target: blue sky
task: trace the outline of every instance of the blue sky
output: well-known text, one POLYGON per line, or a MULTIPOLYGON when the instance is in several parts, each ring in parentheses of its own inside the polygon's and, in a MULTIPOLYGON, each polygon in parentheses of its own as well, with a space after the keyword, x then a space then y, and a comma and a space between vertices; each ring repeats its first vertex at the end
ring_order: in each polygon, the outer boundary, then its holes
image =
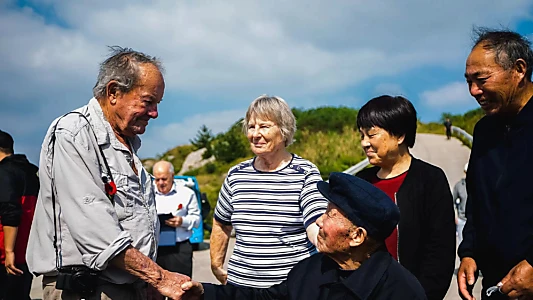
POLYGON ((529 0, 499 1, 471 0, 428 1, 424 0, 324 1, 311 0, 277 1, 156 1, 149 3, 142 1, 26 1, 0 0, 0 94, 0 129, 10 132, 15 137, 15 152, 26 153, 32 162, 37 163, 42 140, 51 121, 58 116, 87 103, 97 76, 98 65, 107 55, 107 45, 119 45, 136 49, 161 58, 165 67, 166 91, 159 118, 151 121, 146 133, 142 137, 143 145, 139 153, 141 157, 150 157, 187 142, 204 123, 216 133, 222 131, 243 115, 250 102, 260 94, 281 95, 292 107, 309 108, 325 105, 359 107, 373 97, 383 94, 401 94, 413 101, 422 121, 437 121, 443 112, 462 113, 478 106, 469 95, 463 76, 465 59, 472 44, 472 26, 506 27, 533 38, 533 3, 529 0))

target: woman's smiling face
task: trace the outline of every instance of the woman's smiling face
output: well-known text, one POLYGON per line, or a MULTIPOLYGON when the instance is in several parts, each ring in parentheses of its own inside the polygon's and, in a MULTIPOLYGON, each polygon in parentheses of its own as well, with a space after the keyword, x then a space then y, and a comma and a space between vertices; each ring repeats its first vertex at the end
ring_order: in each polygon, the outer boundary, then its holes
POLYGON ((403 141, 405 137, 396 137, 392 135, 384 129, 375 125, 369 129, 360 128, 361 140, 361 145, 366 155, 369 160, 370 164, 377 166, 381 166, 384 161, 388 161, 390 157, 397 157, 400 145, 403 141))
POLYGON ((250 146, 253 153, 258 156, 271 153, 277 150, 285 147, 285 141, 282 135, 279 127, 273 122, 269 120, 259 117, 255 116, 249 120, 247 130, 247 137, 250 143, 250 146))

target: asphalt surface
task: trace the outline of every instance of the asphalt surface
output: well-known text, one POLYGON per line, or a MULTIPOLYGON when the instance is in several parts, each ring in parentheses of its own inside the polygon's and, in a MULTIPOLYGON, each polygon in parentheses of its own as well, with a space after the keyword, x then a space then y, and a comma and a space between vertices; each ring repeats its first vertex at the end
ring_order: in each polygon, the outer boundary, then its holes
MULTIPOLYGON (((423 160, 431 163, 443 169, 447 176, 451 187, 462 178, 464 165, 468 160, 470 152, 469 148, 463 145, 456 139, 447 140, 445 136, 441 135, 425 134, 417 134, 415 146, 412 150, 414 156, 423 160)), ((193 274, 192 278, 197 281, 216 283, 217 281, 210 271, 209 244, 204 243, 200 245, 200 250, 194 252, 193 261, 193 274)), ((42 299, 41 277, 34 279, 31 295, 32 299, 42 299)), ((447 300, 455 300, 461 299, 458 294, 457 290, 456 275, 452 280, 450 288, 445 298, 447 300)), ((480 285, 478 281, 474 289, 474 293, 476 299, 480 299, 480 285)), ((231 239, 229 250, 226 260, 228 260, 234 245, 234 239, 231 239)), ((456 269, 459 265, 458 259, 456 261, 456 269)))

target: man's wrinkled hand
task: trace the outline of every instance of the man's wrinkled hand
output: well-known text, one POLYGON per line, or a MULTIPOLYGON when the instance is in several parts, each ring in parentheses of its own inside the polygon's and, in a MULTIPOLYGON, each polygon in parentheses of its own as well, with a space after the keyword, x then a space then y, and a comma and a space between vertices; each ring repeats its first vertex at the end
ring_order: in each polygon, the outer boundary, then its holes
POLYGON ((471 300, 475 300, 471 292, 474 285, 477 279, 477 265, 474 259, 469 257, 464 257, 461 261, 457 276, 459 290, 460 296, 464 299, 471 300))
POLYGON ((202 284, 198 282, 192 281, 185 283, 181 285, 181 288, 185 293, 182 298, 182 300, 198 300, 202 299, 202 294, 203 296, 204 290, 202 284))
POLYGON ((182 284, 191 280, 188 276, 182 274, 170 272, 162 269, 161 276, 161 280, 154 286, 157 291, 163 296, 165 296, 171 299, 181 299, 184 292, 182 291, 181 286, 182 284))
POLYGON ((19 276, 23 274, 23 271, 15 267, 15 256, 14 252, 10 251, 6 251, 5 254, 5 268, 7 273, 12 275, 19 276))
POLYGON ((225 270, 221 267, 216 267, 212 266, 211 268, 213 274, 216 278, 221 284, 225 285, 227 281, 227 271, 225 270))
POLYGON ((182 225, 183 221, 182 217, 178 216, 173 217, 165 221, 165 224, 172 227, 178 227, 182 225))
POLYGON ((533 267, 525 259, 519 263, 512 269, 509 272, 501 281, 500 291, 507 296, 512 299, 518 298, 519 299, 528 299, 533 298, 533 267))

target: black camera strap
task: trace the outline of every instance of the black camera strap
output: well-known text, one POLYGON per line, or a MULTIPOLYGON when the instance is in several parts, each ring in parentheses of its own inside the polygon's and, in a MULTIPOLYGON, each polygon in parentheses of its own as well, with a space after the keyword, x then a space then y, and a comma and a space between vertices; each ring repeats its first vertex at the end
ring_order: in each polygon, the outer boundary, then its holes
MULTIPOLYGON (((97 154, 99 163, 101 160, 105 167, 107 172, 106 176, 102 176, 102 180, 104 183, 106 195, 114 206, 114 196, 116 192, 116 186, 113 180, 111 170, 106 159, 103 151, 100 145, 98 145, 100 155, 97 154)), ((58 214, 56 218, 56 196, 55 183, 54 185, 55 180, 53 174, 51 174, 51 181, 52 203, 53 212, 54 232, 54 238, 53 243, 55 251, 56 259, 56 268, 59 270, 62 266, 62 264, 59 253, 58 239, 57 235, 58 227, 57 222, 59 218, 58 214)), ((77 112, 69 112, 59 118, 52 130, 50 141, 51 149, 51 172, 53 172, 54 149, 55 145, 56 135, 56 130, 60 120, 66 116, 70 114, 77 114, 87 121, 88 126, 96 139, 96 135, 94 130, 86 116, 81 113, 77 112)))

